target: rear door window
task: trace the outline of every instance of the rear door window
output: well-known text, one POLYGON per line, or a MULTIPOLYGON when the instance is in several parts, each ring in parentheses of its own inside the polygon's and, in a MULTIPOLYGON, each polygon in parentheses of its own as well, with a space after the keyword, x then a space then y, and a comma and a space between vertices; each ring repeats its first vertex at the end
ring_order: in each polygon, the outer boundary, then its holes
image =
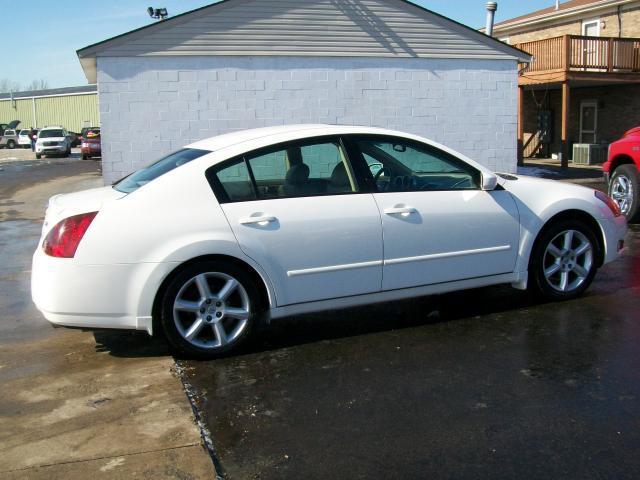
POLYGON ((300 142, 294 142, 250 153, 212 169, 207 175, 221 203, 259 199, 263 200, 280 198, 357 193, 359 189, 345 151, 339 139, 332 138, 324 140, 315 140, 300 142))

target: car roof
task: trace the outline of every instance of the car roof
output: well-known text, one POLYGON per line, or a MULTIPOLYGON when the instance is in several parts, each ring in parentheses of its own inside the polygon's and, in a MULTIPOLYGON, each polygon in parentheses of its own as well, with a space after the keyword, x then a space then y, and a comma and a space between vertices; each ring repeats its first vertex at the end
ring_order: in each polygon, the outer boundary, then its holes
POLYGON ((188 145, 185 147, 212 151, 216 151, 243 143, 263 143, 268 142, 268 137, 286 137, 287 141, 298 139, 328 135, 361 134, 393 135, 407 137, 412 137, 406 133, 375 127, 317 124, 296 124, 257 128, 232 132, 201 140, 188 145))
MULTIPOLYGON (((257 128, 233 132, 205 139, 189 144, 185 148, 201 149, 221 154, 219 159, 229 158, 226 152, 221 152, 228 149, 231 156, 275 144, 313 137, 354 134, 370 134, 401 137, 418 141, 430 145, 460 158, 482 171, 491 172, 487 168, 462 154, 441 144, 417 135, 376 127, 314 124, 299 124, 257 128)), ((197 164, 201 162, 191 162, 197 164)))

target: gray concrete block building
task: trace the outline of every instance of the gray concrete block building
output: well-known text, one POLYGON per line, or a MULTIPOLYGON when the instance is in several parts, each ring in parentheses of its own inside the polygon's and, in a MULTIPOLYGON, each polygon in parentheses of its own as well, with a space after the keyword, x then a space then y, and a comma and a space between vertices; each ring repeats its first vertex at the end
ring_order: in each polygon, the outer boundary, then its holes
POLYGON ((518 62, 531 60, 527 54, 455 22, 404 0, 311 0, 303 2, 288 0, 225 0, 78 50, 78 55, 89 82, 97 82, 102 125, 104 182, 112 181, 149 162, 194 141, 230 131, 256 127, 296 123, 320 123, 376 126, 417 133, 452 147, 496 170, 515 171, 517 152, 517 86, 518 62))

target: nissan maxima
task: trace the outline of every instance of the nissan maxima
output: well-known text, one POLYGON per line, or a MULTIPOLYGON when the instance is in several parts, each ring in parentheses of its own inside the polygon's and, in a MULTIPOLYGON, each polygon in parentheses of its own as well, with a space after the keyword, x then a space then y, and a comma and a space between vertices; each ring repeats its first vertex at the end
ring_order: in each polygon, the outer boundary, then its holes
POLYGON ((486 167, 444 146, 418 136, 383 129, 347 126, 299 125, 240 131, 193 143, 109 186, 50 198, 41 238, 33 258, 32 297, 37 307, 51 323, 69 327, 134 329, 163 334, 175 349, 194 358, 210 358, 229 353, 247 340, 256 324, 291 315, 500 284, 532 290, 547 300, 573 299, 587 290, 598 268, 620 256, 627 224, 616 203, 599 191, 565 183, 491 172, 486 167))

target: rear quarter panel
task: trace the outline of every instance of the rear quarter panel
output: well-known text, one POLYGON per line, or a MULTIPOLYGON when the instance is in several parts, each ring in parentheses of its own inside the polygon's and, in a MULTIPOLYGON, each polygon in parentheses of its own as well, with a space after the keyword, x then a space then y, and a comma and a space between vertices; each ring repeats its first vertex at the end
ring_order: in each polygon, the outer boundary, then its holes
POLYGON ((272 305, 276 305, 276 293, 270 280, 260 266, 243 254, 217 201, 202 171, 186 168, 179 168, 160 177, 123 198, 105 203, 85 235, 76 252, 76 261, 85 265, 144 264, 143 275, 132 281, 131 299, 140 298, 137 310, 139 315, 150 315, 151 307, 157 290, 168 274, 182 263, 201 256, 214 254, 230 256, 239 259, 252 266, 259 274, 265 283, 272 305), (156 265, 149 274, 148 264, 156 265))

